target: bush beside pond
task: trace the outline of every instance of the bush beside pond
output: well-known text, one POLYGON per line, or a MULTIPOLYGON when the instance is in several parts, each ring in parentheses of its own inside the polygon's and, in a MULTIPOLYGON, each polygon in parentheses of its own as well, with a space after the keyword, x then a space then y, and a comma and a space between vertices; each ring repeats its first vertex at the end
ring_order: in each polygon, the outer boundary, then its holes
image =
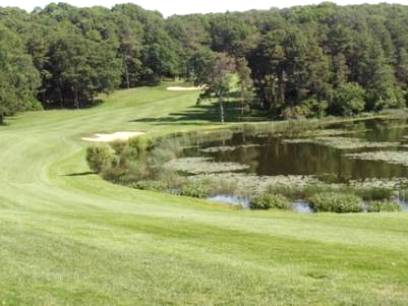
POLYGON ((389 200, 393 197, 394 193, 395 192, 391 189, 383 188, 366 188, 362 189, 356 189, 356 193, 364 199, 362 200, 369 201, 376 201, 389 200))
POLYGON ((86 157, 88 164, 92 171, 96 173, 100 173, 104 170, 110 167, 111 167, 114 157, 113 151, 109 146, 105 145, 103 146, 94 146, 87 148, 86 157))
POLYGON ((185 196, 197 198, 205 198, 209 196, 210 194, 210 190, 209 186, 205 184, 195 183, 189 183, 182 186, 180 191, 180 195, 185 196))
POLYGON ((385 201, 387 202, 373 202, 369 203, 367 207, 367 211, 371 213, 374 212, 396 212, 401 211, 401 207, 398 203, 389 201, 385 201))
POLYGON ((270 209, 290 209, 291 207, 291 203, 285 196, 278 194, 263 193, 263 194, 253 198, 250 203, 250 208, 253 209, 260 209, 258 210, 265 209, 263 210, 270 209))
POLYGON ((363 202, 361 198, 353 194, 348 194, 333 192, 326 192, 322 193, 316 194, 309 198, 310 204, 312 209, 316 212, 324 212, 347 213, 351 213, 362 212, 364 209, 363 202))

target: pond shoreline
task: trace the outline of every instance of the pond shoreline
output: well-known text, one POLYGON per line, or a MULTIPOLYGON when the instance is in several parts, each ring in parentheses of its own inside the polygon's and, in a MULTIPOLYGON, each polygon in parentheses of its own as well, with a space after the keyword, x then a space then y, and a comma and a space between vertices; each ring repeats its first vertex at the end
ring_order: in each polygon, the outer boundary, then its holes
MULTIPOLYGON (((364 212, 365 198, 370 192, 378 195, 370 201, 381 209, 380 200, 388 209, 401 210, 400 206, 396 207, 391 204, 391 193, 382 190, 395 190, 386 186, 365 187, 366 194, 362 195, 355 187, 344 183, 352 179, 366 178, 357 173, 364 173, 365 168, 359 169, 365 163, 346 161, 338 151, 374 149, 397 146, 401 143, 388 141, 376 142, 372 139, 360 140, 362 133, 371 134, 372 127, 366 125, 384 124, 384 122, 400 121, 406 118, 406 113, 393 113, 369 115, 353 118, 327 118, 318 120, 283 121, 268 123, 253 123, 233 124, 164 135, 153 138, 146 136, 120 143, 115 143, 105 150, 112 160, 111 164, 101 174, 105 179, 134 188, 174 193, 173 194, 218 200, 233 205, 238 203, 245 208, 257 209, 256 198, 266 193, 270 194, 259 208, 265 209, 272 208, 292 209, 298 206, 300 211, 332 209, 336 212, 345 212, 349 209, 356 210, 350 212, 364 212), (342 209, 308 207, 303 203, 310 203, 311 194, 303 195, 305 189, 314 189, 327 192, 327 202, 343 200, 339 193, 344 191, 357 197, 355 206, 342 209), (336 179, 334 175, 330 180, 327 174, 338 175, 341 168, 331 167, 327 161, 336 161, 341 156, 349 169, 353 167, 360 171, 350 175, 346 172, 336 179), (304 141, 289 141, 300 136, 304 141), (295 190, 282 192, 286 188, 295 190), (328 149, 321 149, 321 144, 328 149), (338 135, 353 135, 348 137, 338 135), (297 205, 302 201, 302 206, 297 205)), ((383 177, 389 180, 398 173, 407 180, 404 184, 408 185, 408 171, 399 172, 396 168, 382 166, 368 176, 381 178, 385 173, 390 173, 383 177)))

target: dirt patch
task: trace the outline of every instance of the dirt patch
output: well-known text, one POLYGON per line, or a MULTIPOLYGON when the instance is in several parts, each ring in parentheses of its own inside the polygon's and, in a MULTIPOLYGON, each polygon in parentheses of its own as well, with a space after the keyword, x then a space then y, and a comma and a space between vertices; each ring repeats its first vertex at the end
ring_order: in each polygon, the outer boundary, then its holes
POLYGON ((117 141, 126 141, 132 138, 137 137, 138 137, 145 134, 144 132, 133 132, 119 131, 121 132, 117 132, 109 134, 104 134, 98 133, 93 135, 89 137, 83 137, 82 140, 90 142, 98 142, 107 143, 117 141))

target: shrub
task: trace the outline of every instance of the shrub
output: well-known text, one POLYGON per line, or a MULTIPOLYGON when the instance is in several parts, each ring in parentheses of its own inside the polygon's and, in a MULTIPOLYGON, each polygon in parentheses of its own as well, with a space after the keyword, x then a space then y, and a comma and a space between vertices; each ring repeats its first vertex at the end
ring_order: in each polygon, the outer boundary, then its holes
POLYGON ((93 146, 88 148, 86 154, 86 159, 88 164, 92 171, 97 172, 95 173, 100 173, 105 169, 110 168, 113 160, 113 154, 112 150, 109 146, 105 145, 106 146, 93 146))
POLYGON ((374 212, 396 212, 401 211, 401 207, 398 203, 389 201, 385 201, 383 202, 372 202, 368 204, 367 211, 371 213, 374 212))
POLYGON ((389 200, 393 197, 394 191, 390 189, 384 188, 367 188, 365 189, 360 189, 356 190, 356 193, 366 201, 378 201, 389 200))
POLYGON ((135 154, 136 156, 133 157, 138 157, 148 151, 152 147, 153 143, 152 139, 149 137, 145 136, 141 136, 139 137, 133 138, 129 140, 128 144, 130 148, 135 154))
POLYGON ((302 197, 303 195, 303 188, 298 188, 293 186, 277 184, 273 184, 275 185, 270 185, 266 187, 265 192, 271 194, 279 194, 289 199, 294 200, 295 200, 302 197))
POLYGON ((127 173, 125 169, 118 167, 105 167, 101 172, 101 176, 106 180, 117 183, 124 184, 127 182, 125 176, 126 172, 127 173))
POLYGON ((294 107, 289 107, 285 109, 282 113, 283 118, 288 119, 294 119, 311 118, 316 117, 314 118, 319 118, 324 117, 328 106, 328 102, 323 100, 321 101, 314 98, 310 98, 303 101, 298 105, 294 107))
POLYGON ((122 155, 127 150, 128 146, 128 142, 124 141, 115 141, 111 143, 110 144, 111 148, 114 150, 116 155, 122 155))
POLYGON ((251 198, 250 207, 252 209, 288 209, 292 206, 291 205, 290 201, 285 197, 284 196, 279 194, 264 193, 252 199, 251 198))
POLYGON ((151 150, 149 158, 149 162, 153 167, 158 168, 158 171, 161 171, 162 166, 167 162, 177 158, 180 154, 182 152, 183 148, 179 141, 173 138, 174 139, 167 139, 162 141, 152 150, 151 150))
POLYGON ((152 180, 146 180, 144 181, 140 181, 136 183, 131 184, 130 186, 136 189, 154 191, 158 191, 162 192, 163 191, 167 191, 168 187, 166 184, 160 181, 152 180))
POLYGON ((364 208, 363 203, 361 198, 353 194, 342 193, 332 192, 324 192, 322 193, 315 194, 308 199, 310 201, 311 207, 315 212, 328 212, 343 213, 362 212, 364 208))
POLYGON ((209 191, 209 187, 206 185, 202 183, 198 182, 191 182, 184 184, 181 188, 180 195, 185 196, 197 198, 204 198, 208 197, 210 193, 209 191))
POLYGON ((182 186, 183 186, 188 183, 186 177, 182 176, 180 176, 177 172, 170 169, 163 168, 161 172, 157 175, 157 180, 161 181, 164 184, 170 189, 175 190, 181 190, 182 186))

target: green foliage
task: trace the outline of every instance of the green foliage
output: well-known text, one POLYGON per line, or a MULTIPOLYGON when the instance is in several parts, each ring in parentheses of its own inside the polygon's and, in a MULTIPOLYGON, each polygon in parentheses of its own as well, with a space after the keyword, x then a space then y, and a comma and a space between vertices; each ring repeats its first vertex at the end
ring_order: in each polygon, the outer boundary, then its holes
POLYGON ((262 194, 252 199, 251 198, 250 205, 251 209, 259 209, 263 210, 268 209, 288 209, 291 207, 291 203, 285 196, 278 194, 266 193, 262 193, 262 194))
POLYGON ((364 208, 363 206, 363 202, 361 198, 353 194, 342 193, 336 192, 324 192, 315 194, 309 198, 310 203, 313 210, 317 212, 324 212, 347 213, 351 213, 362 212, 364 208))
POLYGON ((128 145, 130 150, 133 157, 140 157, 144 155, 151 149, 153 144, 153 140, 150 137, 146 136, 140 136, 129 140, 128 145))
POLYGON ((236 64, 233 58, 225 53, 219 53, 214 56, 213 60, 209 63, 209 67, 205 71, 207 74, 200 77, 199 79, 202 83, 201 85, 205 86, 205 90, 200 96, 198 102, 199 103, 203 100, 207 99, 216 98, 219 105, 220 111, 220 120, 223 124, 225 120, 225 111, 224 104, 226 99, 228 99, 232 92, 234 82, 233 81, 235 76, 236 64))
POLYGON ((142 181, 139 181, 129 185, 132 187, 136 189, 142 190, 146 190, 160 192, 166 191, 168 187, 163 181, 155 180, 146 180, 142 181))
POLYGON ((365 91, 361 86, 356 83, 347 83, 339 86, 336 91, 331 107, 331 111, 336 114, 345 116, 349 116, 360 113, 364 110, 365 106, 365 91))
POLYGON ((386 201, 382 202, 372 202, 368 203, 367 210, 367 211, 371 213, 376 212, 396 212, 401 211, 401 207, 398 203, 389 201, 386 201))
POLYGON ((395 192, 391 189, 383 188, 359 188, 355 190, 356 194, 363 198, 363 200, 368 201, 385 201, 389 200, 393 197, 394 193, 395 192))
POLYGON ((4 116, 13 114, 18 111, 36 109, 38 106, 34 98, 37 87, 40 85, 38 72, 35 69, 31 57, 24 52, 24 47, 17 35, 16 35, 0 24, 0 112, 0 124, 2 124, 4 116))
POLYGON ((190 182, 182 185, 180 192, 180 195, 185 196, 197 198, 205 198, 209 196, 210 194, 209 187, 201 182, 190 182))
POLYGON ((100 173, 105 170, 109 168, 111 168, 114 156, 112 150, 109 146, 105 145, 103 146, 96 146, 88 147, 87 150, 86 155, 86 159, 90 168, 97 173, 100 173))
POLYGON ((286 119, 295 119, 316 118, 320 118, 325 116, 328 105, 327 101, 320 101, 314 98, 310 98, 305 100, 300 104, 296 106, 292 107, 288 107, 282 111, 282 117, 286 119))
POLYGON ((202 98, 217 102, 221 121, 225 120, 227 108, 224 104, 231 101, 240 104, 241 117, 246 112, 260 108, 269 112, 272 118, 308 118, 329 115, 354 115, 365 111, 379 111, 390 108, 399 108, 407 105, 408 75, 408 43, 404 30, 408 25, 408 9, 403 6, 380 5, 376 6, 339 6, 326 4, 278 10, 203 15, 175 16, 166 19, 157 12, 145 10, 135 4, 119 4, 110 9, 100 7, 80 8, 59 2, 30 13, 14 9, 0 9, 2 32, 10 43, 2 43, 2 49, 16 50, 15 57, 4 57, 10 64, 0 79, 1 95, 9 97, 0 103, 0 121, 5 115, 29 108, 34 98, 38 98, 44 106, 76 108, 94 105, 100 93, 110 93, 118 87, 127 88, 158 83, 164 78, 187 78, 206 88, 202 98), (237 75, 237 92, 232 87, 231 82, 237 75))
POLYGON ((153 168, 160 173, 162 170, 163 165, 167 162, 177 158, 180 154, 182 152, 183 148, 179 140, 175 138, 171 138, 167 139, 164 139, 154 146, 149 155, 149 162, 153 168))

